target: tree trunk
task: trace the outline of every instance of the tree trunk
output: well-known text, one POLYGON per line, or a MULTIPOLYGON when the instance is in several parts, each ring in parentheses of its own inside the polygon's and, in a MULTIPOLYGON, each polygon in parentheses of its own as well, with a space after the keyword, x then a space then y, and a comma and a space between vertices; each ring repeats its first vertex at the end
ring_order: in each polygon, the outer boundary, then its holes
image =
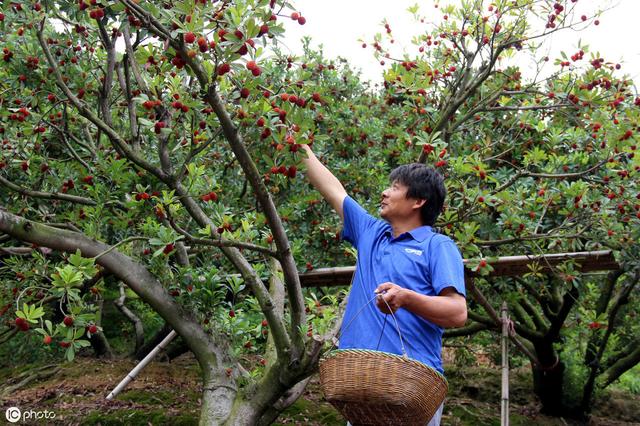
MULTIPOLYGON (((106 337, 102 331, 99 331, 98 333, 91 335, 90 342, 95 353, 97 357, 101 358, 112 359, 114 355, 109 343, 106 337)), ((104 301, 101 297, 97 302, 98 308, 96 325, 101 326, 102 324, 102 317, 104 301)))
POLYGON ((534 365, 532 368, 534 388, 534 392, 539 399, 542 405, 541 413, 552 416, 562 416, 566 415, 568 411, 563 401, 563 382, 564 364, 559 361, 544 368, 539 368, 534 365))
MULTIPOLYGON (((214 368, 201 365, 203 378, 203 387, 201 409, 199 424, 201 426, 216 426, 225 424, 229 418, 236 418, 235 413, 231 413, 237 393, 237 389, 233 380, 225 374, 214 370, 214 368)), ((243 423, 248 425, 252 423, 243 423)))
POLYGON ((553 348, 553 343, 547 339, 534 344, 535 350, 542 367, 532 364, 534 392, 539 399, 542 405, 541 412, 546 415, 557 417, 566 417, 583 421, 586 419, 585 413, 581 411, 578 403, 576 406, 568 405, 565 395, 564 378, 565 365, 559 358, 558 354, 553 348))

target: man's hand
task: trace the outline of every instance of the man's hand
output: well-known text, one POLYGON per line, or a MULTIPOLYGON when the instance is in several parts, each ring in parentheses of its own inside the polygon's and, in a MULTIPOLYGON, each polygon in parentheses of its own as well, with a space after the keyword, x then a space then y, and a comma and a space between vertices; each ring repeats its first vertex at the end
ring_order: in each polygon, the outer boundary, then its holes
POLYGON ((453 287, 447 287, 441 291, 439 295, 435 296, 429 296, 417 293, 390 282, 386 282, 379 285, 374 292, 378 294, 376 301, 379 310, 386 314, 393 313, 400 308, 405 309, 431 322, 444 328, 455 327, 461 327, 465 324, 467 317, 466 299, 462 295, 458 294, 453 287))
POLYGON ((380 311, 386 314, 395 313, 396 310, 403 306, 404 297, 409 290, 390 282, 386 282, 379 285, 374 292, 378 295, 376 302, 380 311))

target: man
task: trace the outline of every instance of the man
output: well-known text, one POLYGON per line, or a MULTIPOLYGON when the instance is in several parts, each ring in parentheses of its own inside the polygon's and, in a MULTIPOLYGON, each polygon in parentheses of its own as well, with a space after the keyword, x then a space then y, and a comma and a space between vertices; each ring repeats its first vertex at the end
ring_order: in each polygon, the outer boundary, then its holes
MULTIPOLYGON (((459 327, 465 324, 467 316, 462 258, 456 245, 449 237, 433 232, 432 227, 442 208, 446 194, 442 176, 424 164, 411 164, 397 168, 390 174, 390 187, 383 191, 379 212, 384 221, 373 218, 348 195, 340 182, 317 158, 309 147, 305 145, 307 175, 310 182, 336 211, 343 221, 343 237, 358 249, 357 267, 342 325, 339 348, 343 349, 354 348, 377 350, 402 355, 402 347, 394 322, 387 319, 385 314, 394 313, 398 323, 407 355, 443 373, 441 357, 443 327, 459 327), (369 303, 375 296, 376 306, 369 303)), ((439 425, 442 412, 442 405, 428 426, 439 425)))

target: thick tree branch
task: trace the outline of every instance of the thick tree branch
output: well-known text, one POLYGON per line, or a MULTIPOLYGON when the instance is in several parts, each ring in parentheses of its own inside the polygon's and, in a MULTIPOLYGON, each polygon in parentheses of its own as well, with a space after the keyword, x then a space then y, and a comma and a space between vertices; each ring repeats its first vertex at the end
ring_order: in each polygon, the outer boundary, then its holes
POLYGON ((444 331, 443 338, 460 337, 473 335, 480 331, 486 330, 490 329, 491 326, 484 323, 477 322, 473 322, 463 327, 450 329, 447 329, 444 331))

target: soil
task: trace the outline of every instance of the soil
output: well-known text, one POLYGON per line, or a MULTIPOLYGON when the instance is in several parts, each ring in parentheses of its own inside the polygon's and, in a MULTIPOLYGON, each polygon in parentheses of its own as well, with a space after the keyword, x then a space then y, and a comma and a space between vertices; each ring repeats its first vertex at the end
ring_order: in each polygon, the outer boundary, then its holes
MULTIPOLYGON (((201 386, 199 382, 199 367, 192 356, 184 355, 171 362, 156 362, 149 365, 114 400, 106 401, 106 396, 135 365, 133 361, 125 359, 109 361, 80 357, 73 362, 66 364, 53 376, 43 380, 32 382, 13 392, 1 402, 2 407, 18 407, 23 412, 48 410, 56 414, 54 419, 41 420, 38 424, 92 425, 197 425, 199 411, 201 386)), ((500 369, 487 361, 478 366, 449 366, 446 371, 450 387, 441 425, 500 425, 500 369)), ((317 377, 313 377, 303 396, 280 416, 275 425, 344 426, 346 422, 336 410, 322 398, 317 377)), ((528 368, 512 369, 510 377, 510 425, 580 425, 567 419, 549 417, 539 414, 540 408, 532 394, 528 368)), ((611 391, 604 395, 596 407, 588 425, 640 425, 640 396, 611 391)), ((33 365, 0 372, 0 383, 9 386, 18 382, 17 377, 33 365)))

